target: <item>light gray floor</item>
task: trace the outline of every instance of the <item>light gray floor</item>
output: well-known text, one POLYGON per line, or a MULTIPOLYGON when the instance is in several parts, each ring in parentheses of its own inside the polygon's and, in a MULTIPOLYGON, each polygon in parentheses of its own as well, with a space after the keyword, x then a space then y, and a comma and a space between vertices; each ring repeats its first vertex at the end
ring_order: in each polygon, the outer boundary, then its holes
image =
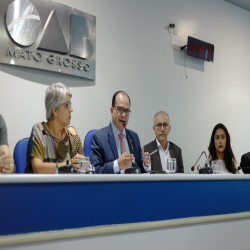
POLYGON ((4 250, 10 250, 14 249, 21 250, 58 250, 65 250, 86 249, 90 250, 94 249, 121 250, 135 249, 142 250, 158 250, 162 249, 175 250, 209 250, 222 249, 233 250, 237 249, 244 250, 248 250, 250 245, 249 229, 250 227, 250 219, 242 220, 218 223, 211 223, 188 226, 154 230, 142 231, 131 233, 125 233, 101 236, 81 238, 66 240, 46 242, 40 243, 6 247, 0 248, 4 250))

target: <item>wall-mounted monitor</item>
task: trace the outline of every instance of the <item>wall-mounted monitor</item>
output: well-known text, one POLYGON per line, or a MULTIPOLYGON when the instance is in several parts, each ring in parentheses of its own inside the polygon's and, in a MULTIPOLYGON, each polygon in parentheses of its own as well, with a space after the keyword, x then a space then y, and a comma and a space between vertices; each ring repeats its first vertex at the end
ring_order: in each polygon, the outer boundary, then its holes
POLYGON ((201 59, 205 61, 212 62, 214 61, 214 45, 197 39, 192 37, 188 36, 187 53, 187 55, 201 59))

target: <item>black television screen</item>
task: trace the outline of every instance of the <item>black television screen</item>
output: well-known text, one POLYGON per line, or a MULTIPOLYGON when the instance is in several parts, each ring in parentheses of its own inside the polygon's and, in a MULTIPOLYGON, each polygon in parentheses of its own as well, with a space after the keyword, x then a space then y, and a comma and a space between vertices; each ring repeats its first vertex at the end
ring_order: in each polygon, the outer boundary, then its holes
POLYGON ((198 58, 204 60, 204 61, 213 62, 214 58, 214 45, 205 42, 192 37, 188 36, 187 53, 190 56, 198 58))

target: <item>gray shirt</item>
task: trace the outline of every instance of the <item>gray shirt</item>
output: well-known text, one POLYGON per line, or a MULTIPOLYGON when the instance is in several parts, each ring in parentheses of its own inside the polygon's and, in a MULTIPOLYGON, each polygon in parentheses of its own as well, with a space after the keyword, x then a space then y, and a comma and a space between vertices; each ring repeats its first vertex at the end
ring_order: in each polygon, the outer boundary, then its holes
POLYGON ((0 146, 3 145, 8 145, 7 130, 6 124, 1 114, 0 115, 0 146))

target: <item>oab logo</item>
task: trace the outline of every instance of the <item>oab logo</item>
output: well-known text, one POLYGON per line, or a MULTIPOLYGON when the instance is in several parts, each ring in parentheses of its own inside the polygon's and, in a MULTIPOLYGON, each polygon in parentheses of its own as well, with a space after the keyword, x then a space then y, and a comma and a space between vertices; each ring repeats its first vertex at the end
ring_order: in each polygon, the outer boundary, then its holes
POLYGON ((18 50, 8 45, 7 52, 7 57, 16 58, 15 64, 23 66, 27 66, 27 62, 21 61, 18 59, 29 61, 33 58, 37 62, 41 62, 42 69, 81 76, 91 79, 94 79, 95 72, 90 73, 93 64, 93 72, 95 69, 95 58, 91 58, 95 52, 92 43, 95 45, 95 32, 92 35, 92 28, 95 31, 95 17, 86 13, 78 11, 75 14, 70 7, 53 2, 49 0, 42 0, 44 1, 34 0, 31 2, 27 0, 15 0, 8 6, 6 14, 6 26, 9 36, 18 47, 18 50), (84 73, 75 72, 73 70, 81 71, 84 73), (94 17, 94 22, 90 22, 94 17), (63 25, 60 24, 63 19, 63 25), (44 13, 48 13, 47 17, 44 13), (39 10, 41 15, 39 15, 39 10), (59 13, 60 19, 58 17, 59 13))
POLYGON ((16 0, 9 5, 8 10, 6 16, 6 23, 7 29, 10 35, 15 42, 20 45, 25 46, 29 46, 33 44, 36 40, 39 34, 40 30, 40 23, 41 25, 40 17, 37 10, 33 4, 26 0, 16 0))

